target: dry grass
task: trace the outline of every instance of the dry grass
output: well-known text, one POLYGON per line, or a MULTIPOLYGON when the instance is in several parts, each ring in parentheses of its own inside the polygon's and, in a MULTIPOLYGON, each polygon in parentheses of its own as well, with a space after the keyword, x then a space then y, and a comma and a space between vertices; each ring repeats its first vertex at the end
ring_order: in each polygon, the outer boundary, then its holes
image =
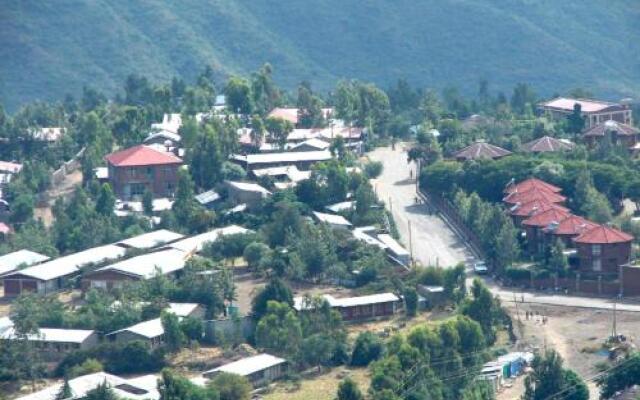
POLYGON ((358 369, 336 368, 328 372, 310 379, 301 380, 299 386, 291 383, 279 383, 271 393, 264 395, 264 400, 331 400, 335 399, 339 384, 344 377, 349 376, 357 383, 363 393, 368 390, 370 381, 367 369, 362 368, 358 369))

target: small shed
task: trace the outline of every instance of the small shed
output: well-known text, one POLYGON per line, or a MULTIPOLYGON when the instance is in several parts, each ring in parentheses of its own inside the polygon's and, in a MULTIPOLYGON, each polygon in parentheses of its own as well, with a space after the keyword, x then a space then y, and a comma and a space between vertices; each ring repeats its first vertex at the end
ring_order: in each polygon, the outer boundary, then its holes
POLYGON ((163 344, 164 329, 160 318, 145 321, 126 328, 109 333, 105 336, 111 341, 122 343, 137 340, 143 341, 147 343, 153 348, 163 344))
POLYGON ((314 211, 313 214, 316 220, 321 223, 325 223, 329 225, 334 228, 340 228, 349 229, 353 226, 347 219, 339 215, 322 213, 314 211))
POLYGON ((125 248, 128 248, 142 250, 147 250, 176 241, 184 237, 184 235, 164 229, 158 230, 146 233, 123 240, 117 243, 119 245, 125 248))
POLYGON ((237 225, 231 225, 221 228, 217 228, 207 232, 183 239, 173 243, 169 247, 183 251, 187 253, 196 253, 201 251, 207 243, 212 243, 222 236, 227 235, 250 233, 252 231, 237 225))
MULTIPOLYGON (((85 350, 97 345, 98 341, 97 334, 92 330, 61 329, 45 328, 40 328, 38 334, 27 335, 27 340, 35 345, 48 360, 54 360, 59 358, 68 352, 75 350, 85 350)), ((0 340, 5 341, 18 340, 15 330, 12 326, 0 332, 0 340)))
POLYGON ((244 358, 208 371, 203 374, 205 377, 210 379, 221 373, 228 373, 235 374, 246 377, 254 386, 262 386, 281 377, 286 373, 287 360, 268 354, 264 353, 255 356, 244 358))
POLYGON ((250 209, 258 206, 263 200, 271 195, 270 191, 256 183, 232 181, 225 181, 226 186, 229 199, 235 204, 246 204, 250 209))

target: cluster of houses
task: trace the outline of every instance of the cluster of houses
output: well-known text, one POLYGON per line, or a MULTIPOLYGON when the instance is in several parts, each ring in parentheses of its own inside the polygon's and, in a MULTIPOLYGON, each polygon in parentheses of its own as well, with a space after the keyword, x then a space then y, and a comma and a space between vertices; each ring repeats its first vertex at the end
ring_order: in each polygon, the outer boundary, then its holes
MULTIPOLYGON (((563 119, 574 112, 574 107, 578 104, 582 116, 585 122, 585 127, 582 133, 582 140, 588 147, 593 148, 604 140, 609 140, 610 144, 623 146, 636 155, 640 149, 640 144, 638 140, 640 136, 640 130, 633 126, 632 111, 629 105, 586 99, 577 99, 560 97, 538 104, 538 111, 542 114, 557 120, 563 119)), ((511 151, 482 141, 478 141, 454 153, 451 158, 461 161, 484 159, 499 159, 511 155, 511 151)), ((527 153, 541 153, 569 151, 575 147, 574 143, 566 139, 560 139, 549 136, 544 136, 521 145, 521 151, 527 153)), ((474 116, 474 120, 481 117, 474 116)))
POLYGON ((534 358, 533 353, 527 352, 513 352, 503 355, 492 361, 484 364, 480 374, 476 379, 488 382, 492 388, 494 393, 499 393, 508 381, 516 378, 525 373, 525 369, 531 364, 534 358))
POLYGON ((544 255, 556 240, 560 240, 568 250, 568 255, 575 258, 579 271, 588 275, 601 275, 618 276, 620 267, 630 262, 633 236, 609 226, 598 224, 582 217, 571 213, 565 206, 566 197, 560 194, 562 189, 534 177, 526 180, 508 185, 505 191, 504 202, 509 209, 515 223, 523 230, 529 254, 536 256, 544 255))

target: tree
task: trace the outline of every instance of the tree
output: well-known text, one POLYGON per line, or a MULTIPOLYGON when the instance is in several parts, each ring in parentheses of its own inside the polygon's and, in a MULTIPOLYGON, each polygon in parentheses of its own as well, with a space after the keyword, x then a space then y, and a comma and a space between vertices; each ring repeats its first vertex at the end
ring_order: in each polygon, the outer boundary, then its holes
POLYGON ((213 378, 208 384, 208 386, 215 389, 219 394, 219 400, 249 400, 251 397, 252 385, 246 377, 230 373, 220 373, 213 378))
POLYGON ((63 400, 70 399, 73 395, 68 379, 65 377, 63 384, 58 392, 55 397, 55 400, 63 400))
POLYGON ((554 350, 548 350, 542 355, 536 355, 532 363, 533 372, 525 378, 525 393, 522 400, 542 400, 559 396, 562 392, 562 398, 574 400, 589 400, 589 392, 584 382, 572 371, 563 368, 563 361, 560 355, 554 350))
POLYGON ((273 278, 254 298, 252 301, 252 314, 256 320, 260 320, 267 311, 268 302, 273 301, 287 304, 290 306, 294 306, 292 289, 282 280, 278 278, 273 278))
POLYGON ((256 268, 259 264, 262 259, 268 254, 270 250, 268 246, 263 243, 257 242, 253 242, 246 246, 243 252, 243 257, 248 264, 250 268, 256 268))
POLYGON ((284 149, 289 134, 294 128, 290 121, 279 118, 274 117, 270 117, 266 119, 265 125, 271 141, 275 142, 280 149, 284 149))
POLYGON ((229 108, 233 113, 247 114, 251 114, 253 107, 251 88, 249 83, 246 79, 235 76, 229 79, 224 90, 226 97, 226 101, 229 108))
POLYGON ((142 197, 142 205, 144 214, 148 216, 152 216, 154 211, 153 204, 153 196, 152 192, 147 189, 145 189, 145 190, 142 197))
POLYGON ((365 366, 383 356, 384 350, 384 345, 379 337, 373 333, 368 331, 366 332, 361 332, 356 339, 355 345, 352 353, 351 364, 355 366, 365 366))
POLYGON ((520 249, 517 237, 518 232, 511 220, 508 218, 503 220, 503 222, 498 231, 495 241, 495 249, 496 247, 495 258, 496 267, 501 271, 510 266, 515 261, 516 261, 520 253, 520 249))
POLYGON ((314 96, 309 84, 302 83, 298 88, 297 106, 298 108, 298 126, 301 128, 306 128, 321 127, 324 123, 323 112, 321 106, 321 101, 318 97, 314 96))
POLYGON ((574 135, 574 139, 578 137, 582 132, 584 128, 585 124, 585 118, 582 114, 581 107, 581 103, 575 103, 573 109, 572 113, 567 117, 567 130, 574 135))
POLYGON ((567 270, 568 264, 567 258, 564 252, 565 248, 563 243, 560 239, 556 239, 551 248, 550 253, 549 261, 548 263, 551 270, 557 273, 562 273, 567 270))
POLYGON ((180 320, 180 328, 186 338, 190 340, 198 341, 202 340, 204 331, 204 327, 202 319, 194 317, 188 316, 180 320))
POLYGON ((640 353, 636 351, 629 355, 615 367, 611 369, 597 380, 597 384, 600 388, 600 395, 602 399, 607 399, 614 395, 617 392, 633 386, 640 384, 640 353))
POLYGON ((221 168, 224 158, 221 149, 221 145, 218 132, 216 132, 212 126, 208 125, 204 128, 204 132, 196 138, 195 144, 190 153, 190 171, 197 186, 206 189, 212 188, 221 178, 221 168))
POLYGON ((364 398, 356 382, 354 382, 351 378, 347 378, 340 382, 337 395, 337 400, 363 400, 364 398))
POLYGON ((302 330, 300 322, 293 308, 288 303, 280 303, 276 301, 268 301, 266 313, 259 321, 256 327, 255 334, 256 342, 258 346, 268 351, 272 351, 278 354, 285 354, 293 357, 298 354, 302 340, 302 330))
POLYGON ((88 391, 82 399, 83 400, 117 400, 117 397, 106 381, 97 386, 97 387, 93 389, 88 391))
POLYGON ((196 231, 203 227, 209 226, 213 219, 213 215, 202 207, 194 198, 194 184, 188 171, 182 169, 178 171, 178 179, 175 200, 172 209, 177 221, 181 226, 191 231, 196 231))
POLYGON ((185 336, 181 328, 179 319, 174 313, 170 312, 163 312, 161 316, 161 320, 164 333, 164 341, 165 345, 170 352, 175 352, 181 349, 185 342, 185 336))
POLYGON ((250 133, 251 141, 254 147, 259 149, 263 142, 266 129, 265 130, 265 125, 263 121, 259 115, 253 115, 251 121, 251 131, 250 133))
POLYGON ((162 372, 162 376, 158 384, 158 390, 160 394, 160 400, 217 400, 220 398, 218 393, 214 387, 210 385, 206 388, 202 388, 192 383, 186 378, 180 376, 168 369, 164 369, 162 372))
POLYGON ((407 315, 411 317, 415 316, 417 312, 418 300, 418 296, 416 290, 412 288, 407 288, 404 292, 404 299, 406 307, 406 311, 407 315))
POLYGON ((115 205, 116 201, 116 198, 109 184, 105 182, 102 186, 98 195, 95 208, 98 213, 104 216, 109 216, 113 215, 115 205))

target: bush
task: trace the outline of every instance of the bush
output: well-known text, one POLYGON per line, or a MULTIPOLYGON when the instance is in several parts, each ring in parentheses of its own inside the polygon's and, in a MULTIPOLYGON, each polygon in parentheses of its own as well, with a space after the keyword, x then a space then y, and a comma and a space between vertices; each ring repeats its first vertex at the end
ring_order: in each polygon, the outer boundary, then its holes
POLYGON ((381 339, 371 332, 363 332, 358 335, 356 340, 352 354, 351 363, 354 366, 367 366, 369 363, 378 359, 384 354, 384 345, 381 339))
POLYGON ((406 311, 407 315, 411 317, 415 316, 417 312, 418 302, 418 295, 415 289, 411 288, 407 288, 404 292, 404 299, 406 307, 406 311))
POLYGON ((371 179, 376 178, 381 175, 383 168, 383 166, 381 162, 375 161, 374 162, 370 162, 366 164, 365 163, 364 170, 365 174, 371 179))
POLYGON ((239 375, 228 373, 221 373, 213 378, 209 384, 209 387, 215 388, 219 395, 220 400, 249 400, 252 389, 252 385, 247 378, 239 375))
POLYGON ((245 247, 243 253, 243 257, 251 268, 255 268, 259 265, 261 260, 268 254, 270 250, 268 246, 263 243, 259 242, 252 242, 245 247))
POLYGON ((93 358, 88 358, 81 364, 75 366, 71 368, 68 374, 68 378, 74 378, 80 376, 94 373, 99 372, 105 370, 102 364, 97 360, 93 358))
POLYGON ((504 270, 504 277, 513 281, 518 281, 529 280, 530 278, 531 273, 529 270, 514 268, 508 268, 504 270))
POLYGON ((202 340, 203 336, 204 328, 202 320, 198 318, 191 317, 187 317, 180 321, 180 327, 185 337, 190 340, 194 340, 198 341, 202 340))

